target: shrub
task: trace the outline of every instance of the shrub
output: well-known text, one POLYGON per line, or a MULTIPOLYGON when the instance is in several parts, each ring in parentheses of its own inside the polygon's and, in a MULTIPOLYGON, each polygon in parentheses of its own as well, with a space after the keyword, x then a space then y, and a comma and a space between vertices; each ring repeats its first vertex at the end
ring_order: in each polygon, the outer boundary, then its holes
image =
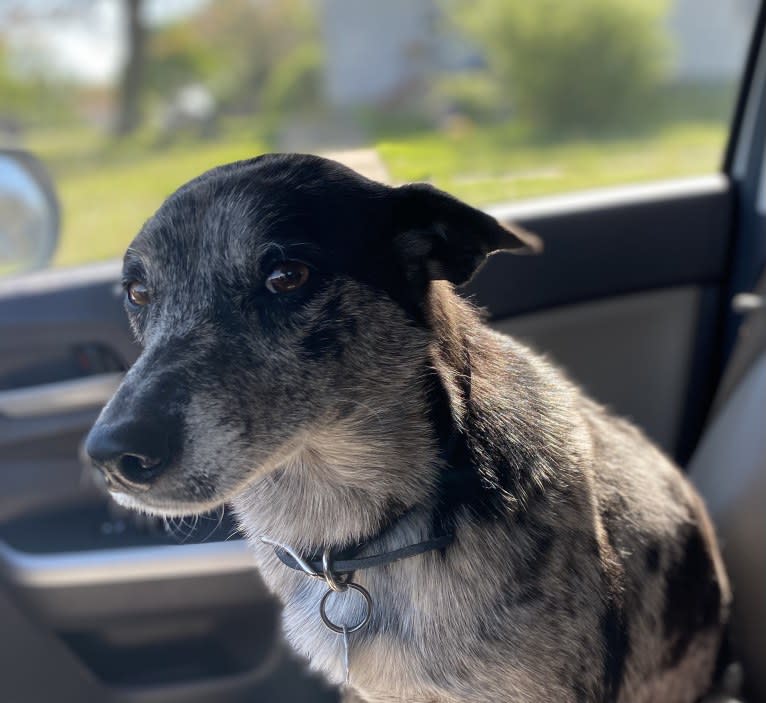
POLYGON ((435 81, 432 88, 432 100, 437 104, 437 108, 449 113, 454 113, 478 120, 488 120, 502 114, 505 103, 503 96, 496 81, 484 71, 472 71, 442 76, 435 81))
POLYGON ((268 112, 281 112, 288 113, 315 108, 320 104, 320 89, 322 54, 318 45, 313 43, 300 46, 276 65, 266 80, 261 97, 262 108, 268 112))
POLYGON ((662 78, 667 46, 663 25, 666 0, 480 0, 473 2, 454 0, 446 5, 448 16, 482 47, 493 76, 502 84, 518 114, 542 129, 566 130, 601 129, 640 119, 646 112, 646 103, 662 78))

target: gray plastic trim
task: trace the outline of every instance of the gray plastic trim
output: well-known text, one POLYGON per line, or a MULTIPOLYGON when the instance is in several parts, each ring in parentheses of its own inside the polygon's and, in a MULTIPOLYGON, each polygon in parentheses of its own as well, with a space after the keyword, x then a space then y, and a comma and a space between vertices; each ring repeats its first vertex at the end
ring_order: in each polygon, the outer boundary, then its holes
POLYGON ((105 282, 114 283, 116 289, 121 287, 119 282, 121 274, 122 264, 121 259, 111 259, 98 263, 91 263, 79 266, 49 269, 0 278, 0 297, 15 297, 21 295, 37 295, 69 289, 74 289, 91 284, 99 284, 105 282))
POLYGON ((680 287, 617 297, 494 321, 493 326, 500 331, 525 341, 557 362, 596 399, 636 422, 669 453, 675 451, 681 425, 683 408, 698 321, 701 293, 699 287, 680 287))
POLYGON ((758 183, 757 193, 758 193, 755 205, 756 211, 759 215, 766 215, 766 144, 765 142, 760 169, 760 173, 758 183))
POLYGON ((661 199, 691 197, 697 198, 709 194, 725 193, 729 187, 728 178, 723 174, 718 173, 703 176, 595 189, 563 195, 531 199, 510 204, 490 207, 487 212, 501 221, 528 220, 552 216, 561 217, 574 213, 583 212, 651 203, 661 199))
POLYGON ((766 351, 742 378, 708 428, 690 464, 689 475, 704 498, 717 530, 734 595, 732 615, 732 641, 744 665, 753 701, 766 701, 766 523, 766 432, 766 351))
POLYGON ((202 544, 121 548, 117 549, 55 554, 30 554, 19 551, 0 540, 0 570, 12 583, 23 588, 43 589, 78 586, 110 585, 134 582, 197 577, 255 571, 255 564, 251 551, 244 541, 221 542, 202 544))
POLYGON ((76 411, 88 408, 103 406, 111 397, 117 389, 123 377, 122 372, 116 372, 91 376, 15 389, 0 391, 0 415, 14 419, 22 419, 46 416, 76 411))
POLYGON ((750 155, 759 112, 762 104, 764 91, 766 87, 766 45, 758 48, 758 56, 751 82, 751 88, 739 134, 732 171, 735 178, 739 180, 746 176, 747 164, 750 155))

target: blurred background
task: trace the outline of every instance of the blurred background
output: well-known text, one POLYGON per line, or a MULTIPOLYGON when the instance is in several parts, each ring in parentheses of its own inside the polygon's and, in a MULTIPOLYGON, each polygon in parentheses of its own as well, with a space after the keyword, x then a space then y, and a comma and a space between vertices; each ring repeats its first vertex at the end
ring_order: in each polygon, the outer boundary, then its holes
MULTIPOLYGON (((328 153, 376 179, 392 182, 428 180, 477 206, 613 184, 663 179, 713 172, 719 168, 758 0, 601 0, 513 2, 502 0, 389 0, 382 2, 327 0, 6 0, 0 3, 0 146, 25 148, 39 155, 52 172, 62 205, 62 233, 52 264, 61 267, 119 256, 142 223, 174 188, 209 167, 274 149, 328 153)), ((0 273, 13 271, 13 261, 4 261, 0 273)))

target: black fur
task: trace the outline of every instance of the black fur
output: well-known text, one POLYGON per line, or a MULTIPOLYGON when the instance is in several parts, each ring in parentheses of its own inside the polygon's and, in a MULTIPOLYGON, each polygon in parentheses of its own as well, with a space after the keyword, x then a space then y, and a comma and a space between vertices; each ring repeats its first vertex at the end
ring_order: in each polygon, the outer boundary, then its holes
POLYGON ((666 586, 663 622, 666 637, 672 643, 667 661, 669 667, 676 665, 683 656, 696 633, 718 625, 720 617, 721 591, 713 570, 711 556, 697 526, 689 525, 683 543, 680 557, 670 565, 665 577, 666 586))
POLYGON ((604 703, 609 703, 618 699, 622 682, 625 665, 630 649, 630 641, 629 628, 624 611, 615 599, 611 599, 601 619, 601 629, 603 641, 603 657, 604 703))

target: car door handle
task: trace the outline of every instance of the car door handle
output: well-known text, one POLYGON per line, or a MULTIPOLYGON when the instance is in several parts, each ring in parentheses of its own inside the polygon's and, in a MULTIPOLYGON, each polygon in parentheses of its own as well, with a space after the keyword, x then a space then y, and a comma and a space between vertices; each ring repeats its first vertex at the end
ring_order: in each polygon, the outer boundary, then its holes
POLYGON ((741 314, 745 314, 756 311, 763 311, 766 307, 766 297, 757 293, 739 293, 732 298, 732 308, 735 313, 741 314))
POLYGON ((113 372, 15 389, 0 391, 0 415, 10 419, 26 419, 65 413, 102 406, 109 400, 119 385, 123 376, 122 372, 113 372))
POLYGON ((256 571, 256 562, 246 542, 241 540, 182 545, 165 545, 118 548, 54 554, 32 554, 19 551, 0 539, 0 576, 4 576, 21 588, 52 589, 65 587, 126 584, 137 581, 157 581, 165 579, 198 578, 256 571))

